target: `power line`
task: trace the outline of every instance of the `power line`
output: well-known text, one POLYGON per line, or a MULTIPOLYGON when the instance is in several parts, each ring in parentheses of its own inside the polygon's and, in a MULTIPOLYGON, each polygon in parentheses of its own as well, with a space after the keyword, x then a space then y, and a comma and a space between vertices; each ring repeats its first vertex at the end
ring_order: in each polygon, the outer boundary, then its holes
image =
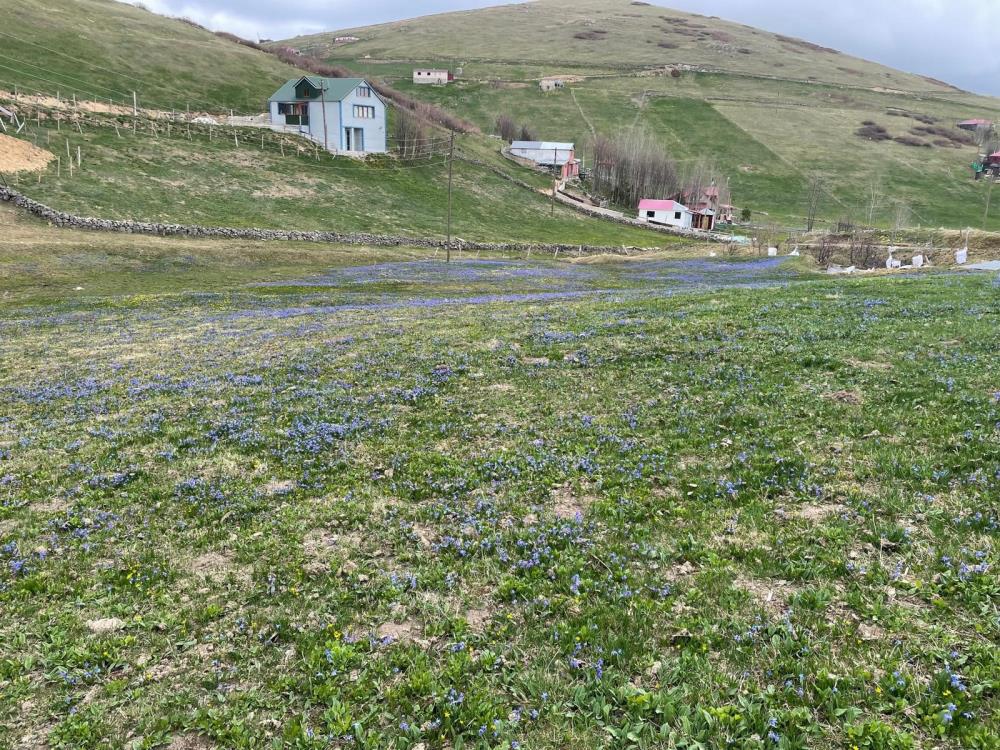
POLYGON ((66 74, 62 73, 6 55, 0 54, 0 58, 43 71, 47 73, 81 83, 116 94, 127 97, 131 94, 113 89, 94 83, 90 83, 66 74))
MULTIPOLYGON (((0 35, 13 39, 24 44, 30 45, 92 69, 112 74, 138 85, 140 91, 144 85, 142 81, 120 71, 113 70, 50 48, 32 41, 26 40, 4 31, 0 31, 0 35)), ((187 98, 187 93, 157 83, 158 88, 174 95, 187 98)), ((194 103, 206 105, 210 103, 203 100, 195 99, 187 99, 194 103)), ((83 40, 93 42, 86 37, 80 36, 83 40)), ((212 103, 211 107, 217 107, 217 103, 212 103)))
POLYGON ((91 90, 75 87, 61 82, 48 79, 41 76, 29 73, 1 64, 0 69, 6 69, 16 74, 25 75, 32 79, 42 81, 59 87, 63 87, 73 92, 79 92, 94 96, 97 101, 108 98, 99 95, 95 92, 91 90))

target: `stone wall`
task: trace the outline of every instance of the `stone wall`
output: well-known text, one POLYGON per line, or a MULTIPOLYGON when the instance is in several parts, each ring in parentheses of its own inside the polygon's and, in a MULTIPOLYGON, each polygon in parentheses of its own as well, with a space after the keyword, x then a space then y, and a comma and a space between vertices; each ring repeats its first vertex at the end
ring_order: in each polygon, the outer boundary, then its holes
MULTIPOLYGON (((328 231, 295 231, 254 228, 232 228, 143 222, 132 220, 114 220, 79 216, 55 210, 8 187, 0 186, 0 201, 8 202, 57 227, 82 230, 160 236, 173 236, 232 239, 259 241, 293 241, 372 246, 401 246, 442 249, 448 247, 444 239, 410 237, 364 233, 343 233, 328 231)), ((459 250, 505 253, 590 254, 629 254, 642 249, 633 247, 553 244, 470 242, 457 238, 452 243, 453 248, 459 250)))

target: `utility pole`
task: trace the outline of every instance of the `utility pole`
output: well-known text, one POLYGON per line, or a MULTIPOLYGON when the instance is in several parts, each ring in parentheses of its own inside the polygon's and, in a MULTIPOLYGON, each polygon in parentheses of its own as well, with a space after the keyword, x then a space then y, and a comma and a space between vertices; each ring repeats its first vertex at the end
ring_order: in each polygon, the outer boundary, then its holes
POLYGON ((983 223, 983 230, 987 231, 989 213, 990 213, 992 193, 995 183, 997 179, 994 175, 990 175, 990 181, 987 198, 986 206, 983 223))
POLYGON ((137 112, 138 108, 137 103, 137 94, 134 90, 132 93, 133 97, 133 116, 137 118, 137 112))
POLYGON ((329 150, 326 104, 325 95, 327 84, 324 79, 321 84, 321 103, 323 115, 324 141, 324 147, 327 152, 329 150))
POLYGON ((556 194, 558 189, 559 179, 558 148, 557 146, 554 150, 554 160, 553 164, 556 171, 556 175, 554 179, 550 209, 550 216, 554 217, 556 194))
POLYGON ((448 195, 447 218, 447 233, 446 256, 446 262, 450 263, 451 255, 452 219, 453 168, 454 151, 455 139, 455 132, 451 130, 448 165, 449 166, 448 175, 448 195))

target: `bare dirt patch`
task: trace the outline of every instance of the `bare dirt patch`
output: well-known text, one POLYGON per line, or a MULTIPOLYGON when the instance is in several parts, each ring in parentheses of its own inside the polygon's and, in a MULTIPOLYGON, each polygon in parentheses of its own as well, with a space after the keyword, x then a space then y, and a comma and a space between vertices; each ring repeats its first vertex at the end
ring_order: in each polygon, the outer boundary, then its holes
POLYGON ((673 582, 687 578, 697 573, 698 569, 689 561, 686 561, 672 566, 665 571, 664 577, 668 582, 673 582))
POLYGON ((412 529, 412 533, 418 540, 421 547, 429 549, 434 546, 437 536, 435 530, 429 526, 418 523, 414 523, 412 529))
POLYGON ((191 573, 199 578, 206 578, 216 583, 224 581, 229 574, 235 571, 234 558, 230 555, 218 552, 209 552, 194 559, 191 563, 189 568, 191 573))
POLYGON ((290 480, 274 481, 270 482, 263 487, 263 492, 268 496, 288 494, 294 490, 296 486, 295 482, 290 480))
POLYGON ((470 609, 465 613, 464 618, 473 632, 480 633, 484 630, 491 617, 490 611, 483 609, 470 609))
POLYGON ((889 363, 877 361, 865 361, 852 358, 847 358, 843 361, 852 367, 882 371, 888 371, 893 369, 893 365, 889 363))
POLYGON ((26 141, 0 134, 0 171, 7 172, 36 172, 45 170, 47 166, 55 157, 51 152, 41 149, 26 141))
POLYGON ((307 559, 304 569, 311 574, 319 574, 329 572, 330 568, 329 559, 333 550, 339 546, 340 542, 338 535, 332 533, 325 529, 315 529, 307 533, 303 541, 303 551, 307 559))
POLYGON ((819 522, 831 516, 840 514, 847 510, 846 506, 839 504, 831 503, 829 504, 822 504, 806 505, 790 510, 779 510, 779 514, 785 517, 798 519, 810 522, 819 522))
POLYGON ((863 397, 859 392, 851 390, 842 390, 823 395, 825 398, 842 403, 853 405, 861 405, 864 401, 863 397))
POLYGON ((563 485, 553 489, 551 493, 554 502, 553 511, 557 518, 565 520, 572 520, 583 516, 596 499, 590 495, 577 496, 571 486, 563 485))
POLYGON ((216 747, 210 741, 198 735, 188 733, 175 736, 165 750, 212 750, 216 747))
POLYGON ((413 620, 408 620, 401 623, 390 622, 384 623, 377 628, 376 633, 379 638, 384 639, 388 638, 395 642, 399 642, 406 643, 414 641, 422 632, 421 626, 413 620))
POLYGON ((90 620, 85 623, 89 631, 96 635, 104 635, 122 630, 125 626, 125 622, 118 618, 105 618, 101 619, 90 620))

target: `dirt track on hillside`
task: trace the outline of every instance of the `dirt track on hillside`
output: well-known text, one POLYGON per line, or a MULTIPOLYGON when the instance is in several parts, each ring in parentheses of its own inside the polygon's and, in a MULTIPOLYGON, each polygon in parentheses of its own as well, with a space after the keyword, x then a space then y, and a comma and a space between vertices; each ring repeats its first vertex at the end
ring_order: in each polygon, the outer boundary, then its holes
POLYGON ((8 173, 19 172, 35 172, 44 170, 48 163, 56 157, 50 152, 37 147, 26 141, 0 134, 0 172, 8 173))

